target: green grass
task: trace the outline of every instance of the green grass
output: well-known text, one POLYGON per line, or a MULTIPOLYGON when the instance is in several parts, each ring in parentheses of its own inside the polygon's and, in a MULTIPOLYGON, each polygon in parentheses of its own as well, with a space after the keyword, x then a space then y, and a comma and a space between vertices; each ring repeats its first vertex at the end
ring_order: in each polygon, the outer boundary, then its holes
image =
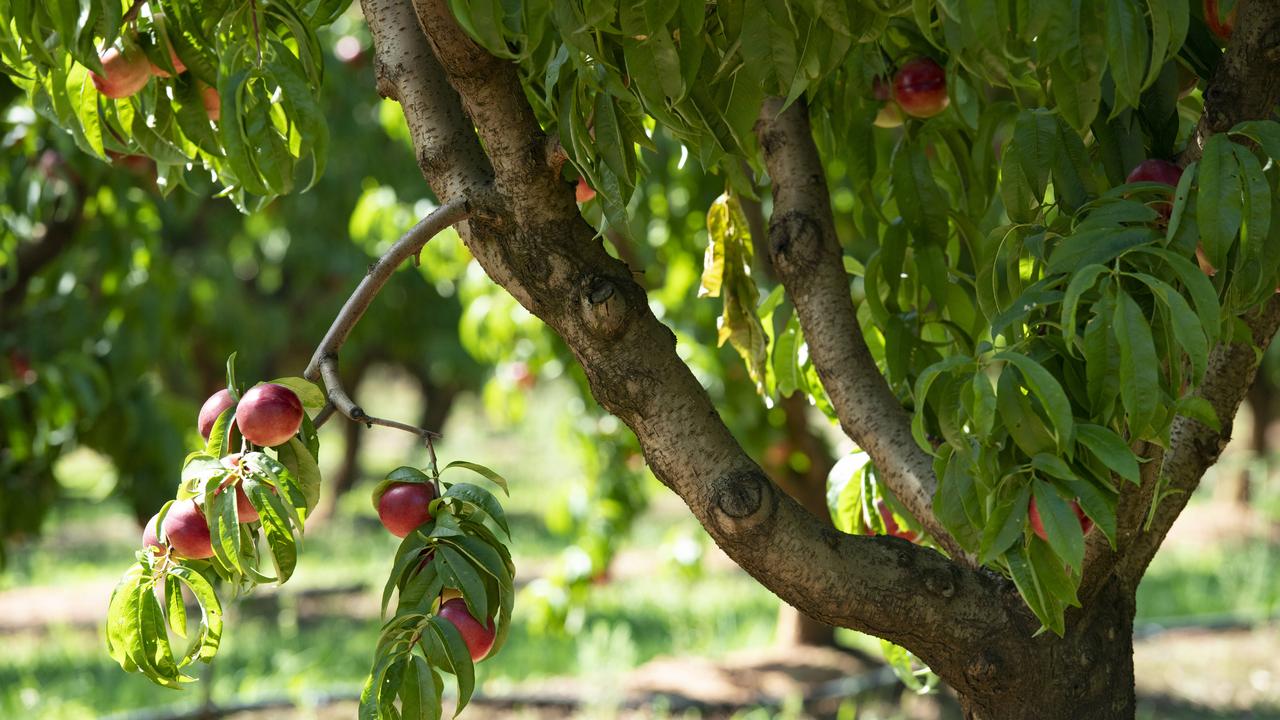
MULTIPOLYGON (((776 605, 769 594, 746 576, 737 572, 708 574, 694 580, 661 572, 659 577, 623 580, 595 590, 581 619, 581 639, 539 631, 518 613, 508 645, 497 659, 477 667, 490 692, 537 678, 625 671, 661 654, 719 655, 769 642, 776 605)), ((298 605, 286 591, 278 604, 257 604, 252 612, 231 609, 211 685, 215 701, 246 701, 265 696, 358 691, 369 666, 371 649, 380 622, 374 617, 348 616, 341 612, 299 616, 298 605)), ((49 633, 6 637, 0 657, 0 717, 84 718, 112 712, 197 701, 200 690, 173 691, 154 686, 140 676, 123 674, 106 655, 97 629, 53 628, 49 633)), ((379 589, 396 544, 374 521, 341 517, 310 539, 288 591, 361 582, 379 589)), ((104 568, 123 568, 134 545, 113 542, 102 548, 69 541, 55 529, 31 551, 25 579, 45 581, 56 578, 56 572, 39 569, 39 560, 63 553, 103 558, 104 568)), ((82 527, 130 527, 119 509, 104 517, 101 506, 97 518, 79 518, 82 527)), ((530 520, 515 524, 516 547, 527 549, 522 536, 534 534, 533 548, 549 547, 530 520)), ((93 561, 78 559, 69 566, 78 578, 93 561)), ((361 606, 376 602, 377 589, 370 589, 361 606)))
POLYGON ((1280 552, 1280 546, 1254 542, 1227 546, 1208 546, 1197 552, 1182 550, 1158 554, 1138 590, 1137 622, 1186 622, 1205 619, 1209 616, 1229 616, 1242 620, 1266 620, 1280 616, 1280 552))

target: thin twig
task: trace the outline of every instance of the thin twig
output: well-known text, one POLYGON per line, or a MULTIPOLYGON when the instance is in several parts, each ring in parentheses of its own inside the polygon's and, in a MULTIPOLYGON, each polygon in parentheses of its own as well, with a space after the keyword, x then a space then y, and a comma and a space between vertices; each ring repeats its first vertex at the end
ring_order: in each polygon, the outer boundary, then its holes
POLYGON ((336 408, 332 402, 327 402, 317 414, 313 420, 314 427, 318 429, 324 425, 336 412, 336 408))
POLYGON ((470 204, 464 199, 457 199, 441 206, 413 227, 373 265, 344 305, 315 352, 304 374, 312 382, 322 380, 326 389, 327 403, 313 421, 318 429, 336 412, 355 422, 371 427, 377 425, 402 430, 416 435, 424 440, 434 459, 433 438, 442 437, 437 432, 400 422, 369 415, 351 399, 343 387, 338 370, 338 353, 351 331, 394 272, 408 257, 416 257, 426 243, 444 229, 464 220, 471 214, 470 204))
POLYGON ((136 19, 145 0, 135 0, 122 16, 122 24, 131 22, 136 19))
POLYGON ((329 403, 325 407, 332 406, 336 411, 354 422, 361 423, 369 427, 376 425, 397 429, 412 433, 424 439, 442 437, 438 432, 392 420, 375 417, 368 414, 350 398, 343 387, 338 373, 336 356, 327 356, 320 363, 320 374, 325 385, 329 403))
POLYGON ((373 265, 344 305, 313 355, 303 376, 314 383, 320 376, 320 363, 327 357, 336 357, 351 331, 394 272, 405 260, 417 254, 426 243, 444 229, 464 220, 471 214, 470 203, 464 199, 457 199, 442 205, 408 231, 373 265))

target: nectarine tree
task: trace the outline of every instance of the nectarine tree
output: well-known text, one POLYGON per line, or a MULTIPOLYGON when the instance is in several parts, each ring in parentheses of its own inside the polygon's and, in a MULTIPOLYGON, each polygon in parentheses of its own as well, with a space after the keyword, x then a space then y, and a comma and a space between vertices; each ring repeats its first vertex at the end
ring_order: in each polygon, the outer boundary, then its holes
MULTIPOLYGON (((1150 560, 1230 433, 1231 420, 1280 321, 1277 187, 1280 7, 1260 0, 1236 2, 1229 41, 1221 35, 1222 12, 1171 0, 990 4, 977 13, 948 2, 701 2, 509 5, 498 0, 363 0, 360 5, 374 40, 378 93, 400 103, 417 162, 440 204, 369 270, 303 374, 324 385, 335 410, 358 422, 375 422, 341 391, 337 351, 391 272, 445 227, 454 226, 489 278, 563 339, 598 401, 632 430, 650 466, 735 561, 790 604, 827 623, 869 631, 910 650, 956 690, 969 718, 1133 717, 1132 636, 1135 590, 1150 560), (799 393, 827 414, 869 457, 833 491, 834 517, 819 517, 781 491, 729 431, 663 317, 628 241, 637 188, 654 172, 641 158, 666 140, 723 180, 724 194, 707 207, 700 296, 720 300, 713 342, 732 346, 765 404, 799 393), (1151 157, 1181 166, 1166 219, 1128 175, 1151 157), (890 100, 908 116, 900 129, 874 123, 890 100), (756 243, 778 285, 762 299, 756 243), (1182 99, 1181 64, 1202 78, 1202 90, 1182 99), (580 204, 572 191, 577 177, 597 193, 580 204)), ((113 3, 92 5, 91 22, 70 25, 47 13, 18 21, 0 9, 3 59, 89 152, 146 152, 176 174, 211 171, 245 211, 316 179, 330 140, 317 100, 321 70, 311 30, 331 22, 346 3, 264 4, 263 22, 152 0, 140 19, 113 3), (137 42, 160 10, 186 73, 153 78, 126 99, 87 93, 100 48, 137 42), (204 113, 196 81, 217 86, 223 111, 215 128, 204 113)), ((427 522, 404 539, 388 584, 403 607, 385 627, 364 704, 368 713, 427 715, 421 698, 440 687, 433 670, 471 653, 456 624, 443 621, 434 600, 471 577, 459 568, 474 560, 488 570, 461 590, 471 618, 504 617, 509 563, 472 513, 496 520, 489 496, 460 499, 462 514, 445 513, 461 484, 440 492, 427 522)), ((282 502, 246 479, 255 508, 282 502)), ((154 570, 149 548, 129 578, 154 570)), ((460 671, 461 699, 470 695, 470 674, 460 671)))

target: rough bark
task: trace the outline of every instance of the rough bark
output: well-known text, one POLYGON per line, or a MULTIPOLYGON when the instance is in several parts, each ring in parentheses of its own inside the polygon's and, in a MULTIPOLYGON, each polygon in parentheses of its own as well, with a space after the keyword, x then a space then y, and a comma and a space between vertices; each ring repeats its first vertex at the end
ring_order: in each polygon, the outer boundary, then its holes
POLYGON ((1136 704, 1132 650, 1133 621, 1135 606, 1132 588, 1113 580, 1099 592, 1097 601, 1087 616, 1069 626, 1066 635, 1060 639, 1049 633, 1025 640, 1016 656, 985 655, 975 658, 971 665, 986 672, 982 692, 961 691, 960 697, 966 720, 1131 720, 1135 714, 1136 704))
MULTIPOLYGON (((834 463, 827 445, 813 430, 808 419, 809 405, 798 393, 780 399, 779 406, 785 414, 785 456, 795 451, 802 453, 809 459, 809 467, 802 472, 790 467, 786 457, 781 458, 781 467, 768 469, 772 477, 777 478, 780 488, 793 498, 823 524, 834 528, 826 498, 827 478, 834 463)), ((834 628, 830 625, 811 618, 786 603, 780 603, 776 634, 778 644, 786 646, 808 645, 829 646, 835 643, 834 628)))
MULTIPOLYGON (((1181 506, 1163 502, 1151 531, 1132 539, 1097 578, 1085 610, 1070 614, 1064 638, 1042 633, 1011 583, 989 572, 962 566, 935 552, 894 538, 855 537, 829 529, 774 485, 731 436, 701 386, 674 352, 674 336, 650 312, 645 295, 624 264, 612 258, 577 212, 570 190, 547 161, 547 142, 524 99, 514 67, 487 55, 462 32, 439 0, 364 0, 379 59, 379 89, 403 102, 424 175, 442 201, 466 193, 484 197, 461 235, 487 274, 562 337, 584 369, 596 399, 633 429, 656 476, 681 497, 718 545, 762 584, 815 619, 875 634, 911 649, 960 693, 970 718, 1127 718, 1134 712, 1131 636, 1136 581, 1181 506)), ((831 309, 832 320, 807 311, 818 345, 849 343, 823 323, 849 321, 847 286, 830 271, 833 234, 821 228, 831 209, 793 196, 782 182, 770 251, 775 263, 790 262, 819 276, 798 284, 792 299, 808 284, 827 288, 795 303, 831 309), (794 216, 786 208, 801 208, 817 219, 794 216)), ((903 410, 861 373, 837 370, 842 360, 835 352, 822 380, 832 394, 849 393, 845 421, 856 430, 864 402, 889 414, 866 421, 893 437, 903 410)), ((1218 435, 1191 423, 1180 430, 1163 467, 1172 487, 1190 489, 1216 453, 1218 435)), ((867 438, 899 478, 890 485, 912 509, 925 508, 931 477, 911 456, 912 438, 903 434, 902 447, 885 447, 883 438, 867 438)), ((1236 346, 1214 352, 1213 379, 1203 391, 1229 419, 1254 369, 1236 346)), ((1280 320, 1280 303, 1273 303, 1251 320, 1257 338, 1269 337, 1280 320)), ((826 185, 806 174, 800 162, 799 184, 825 199, 826 185)), ((1241 20, 1278 10, 1247 2, 1241 4, 1241 20)), ((778 157, 784 177, 796 158, 778 157)))
POLYGON ((963 551, 932 513, 932 499, 937 483, 932 467, 932 457, 917 445, 912 436, 910 418, 876 366, 858 324, 832 214, 827 185, 803 100, 797 100, 784 110, 782 98, 766 99, 756 128, 773 187, 774 208, 769 227, 769 254, 774 268, 795 307, 817 372, 845 432, 869 454, 888 487, 951 557, 963 558, 963 551))
MULTIPOLYGON (((588 377, 597 400, 634 430, 656 475, 682 497, 715 541, 739 564, 779 596, 817 619, 891 638, 911 648, 960 687, 970 686, 963 670, 969 659, 1001 645, 991 639, 1022 637, 1034 628, 1008 633, 1010 624, 1028 617, 1005 583, 990 574, 959 568, 934 551, 891 538, 853 537, 826 528, 775 486, 731 436, 700 384, 675 353, 673 334, 652 315, 643 292, 624 265, 608 255, 592 229, 579 216, 569 188, 544 164, 545 142, 527 106, 494 97, 518 90, 514 67, 480 53, 447 13, 443 3, 421 2, 416 9, 440 61, 400 65, 396 77, 383 76, 379 86, 394 97, 407 96, 395 83, 436 93, 405 109, 407 115, 429 107, 441 117, 462 96, 485 148, 504 148, 522 161, 494 162, 496 202, 473 217, 462 236, 486 273, 566 340, 588 377), (457 92, 418 77, 442 66, 457 92), (512 208, 536 206, 538 212, 518 213, 512 208)), ((429 53, 420 33, 403 23, 406 3, 371 0, 364 3, 379 55, 420 58, 429 53)), ((434 162, 422 168, 442 201, 460 189, 448 179, 467 172, 434 162)), ((461 127, 426 135, 421 121, 410 123, 419 156, 439 156, 429 147, 441 133, 461 139, 461 127)), ((462 147, 454 157, 476 155, 462 147)))

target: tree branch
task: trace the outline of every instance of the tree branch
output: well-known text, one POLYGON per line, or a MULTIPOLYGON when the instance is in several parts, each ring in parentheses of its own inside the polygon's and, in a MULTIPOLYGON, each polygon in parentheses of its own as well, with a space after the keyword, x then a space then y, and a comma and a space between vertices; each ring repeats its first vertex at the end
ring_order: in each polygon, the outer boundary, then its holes
POLYGON ((816 369, 846 434, 868 452, 889 488, 946 551, 963 562, 972 562, 932 513, 932 499, 937 483, 932 470, 932 459, 913 439, 910 419, 875 364, 859 327, 832 215, 824 171, 810 129, 807 107, 800 99, 784 110, 782 98, 765 99, 756 128, 773 188, 774 207, 769 229, 769 254, 777 274, 795 306, 816 369))
MULTIPOLYGON (((395 100, 402 105, 422 173, 433 178, 432 189, 442 202, 464 196, 474 197, 474 193, 492 184, 493 171, 476 138, 474 129, 463 113, 457 94, 450 86, 417 23, 417 19, 411 4, 402 0, 362 0, 361 5, 373 36, 379 39, 375 60, 377 89, 381 96, 395 100)), ((466 237, 465 224, 458 230, 466 237)))
POLYGON ((1241 121, 1272 118, 1280 95, 1280 5, 1272 0, 1240 0, 1237 6, 1237 22, 1225 52, 1203 95, 1204 109, 1195 130, 1181 159, 1184 165, 1200 158, 1205 142, 1211 135, 1227 131, 1241 121))
POLYGON ((431 436, 439 437, 439 433, 395 421, 370 416, 351 399, 343 387, 337 369, 338 354, 353 328, 399 266, 411 257, 416 257, 423 247, 441 231, 466 219, 471 213, 471 205, 465 198, 459 197, 445 203, 409 230, 372 266, 342 308, 317 348, 303 375, 312 382, 323 379, 328 399, 325 410, 316 417, 316 427, 322 425, 332 414, 331 408, 353 421, 369 425, 379 425, 408 431, 429 440, 431 436))
POLYGON ((481 133, 499 193, 509 205, 510 216, 520 223, 542 223, 576 213, 576 204, 572 196, 561 191, 556 147, 539 125, 526 99, 514 66, 493 56, 474 42, 455 21, 446 0, 414 0, 413 6, 436 58, 446 71, 449 82, 460 95, 463 108, 481 133), (501 128, 501 132, 485 132, 491 128, 501 128))
POLYGON ((1136 584, 1197 487, 1205 471, 1215 463, 1231 437, 1232 423, 1240 405, 1256 375, 1261 355, 1258 348, 1266 348, 1280 327, 1280 296, 1276 296, 1245 318, 1251 332, 1251 342, 1219 346, 1211 356, 1209 375, 1196 394, 1210 402, 1221 422, 1221 430, 1215 430, 1185 416, 1176 416, 1170 433, 1171 447, 1164 455, 1161 470, 1161 482, 1154 488, 1162 497, 1149 496, 1157 505, 1148 530, 1136 534, 1131 544, 1121 550, 1115 570, 1120 577, 1136 584))
MULTIPOLYGON (((492 154, 502 212, 473 219, 464 240, 489 276, 563 337, 586 373, 596 399, 633 429, 655 474, 681 496, 715 541, 741 566, 785 600, 820 621, 874 633, 912 649, 959 687, 975 686, 987 676, 965 670, 988 651, 1017 656, 1014 644, 1034 632, 1036 625, 1009 584, 989 574, 960 568, 934 551, 892 538, 845 535, 825 527, 776 487, 748 457, 725 426, 703 388, 675 352, 674 336, 651 312, 644 293, 623 263, 607 255, 594 230, 579 216, 568 185, 549 171, 523 171, 543 155, 541 142, 530 143, 529 112, 512 65, 477 57, 441 3, 425 2, 424 25, 441 55, 439 66, 464 71, 448 79, 461 90, 481 138, 492 154), (556 197, 526 216, 516 212, 530 197, 556 197), (481 98, 507 110, 497 115, 482 106, 481 98), (537 148, 533 157, 497 157, 501 150, 518 155, 537 148), (516 187, 509 182, 519 175, 528 178, 528 186, 516 187)), ((365 1, 377 51, 411 42, 406 26, 377 15, 402 12, 389 0, 365 1)), ((435 63, 406 68, 397 81, 422 85, 435 63)), ((446 165, 426 168, 432 186, 463 170, 446 165)), ((405 106, 406 116, 422 108, 405 106)))
MULTIPOLYGON (((1234 416, 1256 373, 1259 359, 1252 345, 1225 344, 1213 349, 1205 382, 1195 393, 1212 405, 1223 426, 1218 432, 1184 416, 1176 417, 1171 428, 1169 450, 1149 445, 1143 454, 1150 458, 1142 470, 1140 487, 1129 486, 1122 492, 1117 512, 1117 551, 1113 553, 1103 537, 1091 537, 1079 596, 1085 601, 1114 574, 1135 587, 1206 470, 1215 462, 1230 436, 1234 416), (1151 515, 1152 503, 1159 505, 1151 515)), ((1247 120, 1271 118, 1280 99, 1280 3, 1255 0, 1240 0, 1236 28, 1216 72, 1204 94, 1205 109, 1181 158, 1184 165, 1199 159, 1207 138, 1247 120)), ((1244 318, 1256 347, 1268 347, 1280 324, 1280 300, 1275 298, 1244 318)))
POLYGON ((343 306, 316 350, 303 376, 314 382, 319 377, 321 362, 327 358, 335 357, 356 324, 396 270, 407 260, 418 255, 425 244, 442 231, 466 219, 471 213, 470 203, 464 198, 456 198, 439 207, 411 228, 372 266, 343 306))

